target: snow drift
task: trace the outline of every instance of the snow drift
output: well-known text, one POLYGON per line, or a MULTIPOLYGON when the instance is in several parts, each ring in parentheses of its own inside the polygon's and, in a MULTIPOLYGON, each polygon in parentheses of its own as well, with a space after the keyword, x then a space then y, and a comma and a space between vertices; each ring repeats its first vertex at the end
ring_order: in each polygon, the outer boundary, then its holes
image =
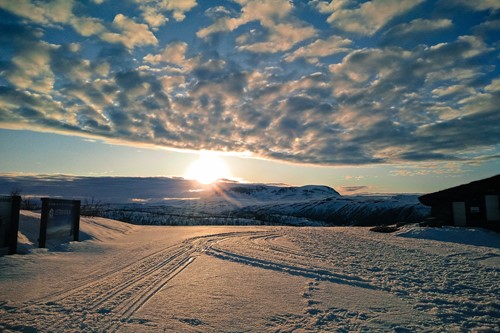
MULTIPOLYGON (((21 210, 20 215, 18 238, 18 246, 17 253, 24 254, 35 252, 43 252, 48 250, 68 250, 69 243, 65 243, 59 239, 48 239, 46 245, 46 249, 42 249, 38 248, 38 242, 40 230, 40 213, 21 210)), ((111 241, 117 238, 134 231, 140 230, 141 227, 104 218, 96 217, 92 218, 84 217, 80 217, 80 241, 95 241, 106 242, 111 241)), ((70 245, 78 244, 78 242, 70 242, 70 245)))

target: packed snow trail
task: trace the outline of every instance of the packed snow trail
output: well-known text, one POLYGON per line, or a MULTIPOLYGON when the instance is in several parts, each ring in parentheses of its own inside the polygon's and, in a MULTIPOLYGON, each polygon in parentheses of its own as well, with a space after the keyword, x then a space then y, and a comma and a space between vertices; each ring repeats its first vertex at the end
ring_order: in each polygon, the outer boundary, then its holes
MULTIPOLYGON (((499 332, 500 305, 500 245, 497 234, 488 234, 494 246, 481 246, 408 237, 410 229, 400 235, 372 233, 366 228, 216 227, 137 227, 109 220, 84 218, 81 225, 85 241, 71 243, 48 250, 32 249, 29 254, 0 257, 0 331, 5 332, 352 332, 499 332)), ((24 214, 24 223, 35 216, 24 214)), ((474 232, 464 230, 465 238, 474 232)))
POLYGON ((121 324, 128 321, 133 314, 171 280, 179 274, 199 256, 214 244, 229 238, 243 235, 247 232, 231 232, 212 235, 207 235, 190 238, 177 244, 160 249, 143 257, 137 258, 132 262, 123 267, 100 274, 95 274, 79 282, 78 286, 63 290, 58 290, 42 297, 25 303, 17 307, 3 304, 0 328, 7 330, 58 332, 64 327, 64 331, 98 332, 112 332, 119 331, 121 324))

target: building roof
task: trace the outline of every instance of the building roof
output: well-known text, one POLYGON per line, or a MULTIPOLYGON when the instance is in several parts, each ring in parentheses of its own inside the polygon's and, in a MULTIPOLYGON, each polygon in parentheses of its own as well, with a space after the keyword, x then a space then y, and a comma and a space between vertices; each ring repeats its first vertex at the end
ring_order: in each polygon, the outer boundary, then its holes
POLYGON ((462 201, 479 196, 490 194, 500 194, 500 174, 495 176, 488 178, 461 185, 421 196, 418 198, 421 203, 428 206, 433 206, 447 202, 462 201))

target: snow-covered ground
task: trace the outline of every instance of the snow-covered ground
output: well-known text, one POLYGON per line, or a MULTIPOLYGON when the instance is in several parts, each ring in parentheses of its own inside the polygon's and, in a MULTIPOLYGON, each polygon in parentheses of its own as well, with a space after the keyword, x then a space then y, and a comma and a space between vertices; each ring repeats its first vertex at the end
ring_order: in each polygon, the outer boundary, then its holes
POLYGON ((423 229, 411 225, 393 234, 374 233, 363 227, 259 227, 193 226, 187 227, 135 226, 101 218, 81 218, 82 241, 62 245, 50 244, 49 250, 36 248, 38 214, 22 211, 20 230, 20 250, 23 254, 0 257, 0 331, 7 332, 359 332, 500 332, 500 235, 479 229, 423 229))

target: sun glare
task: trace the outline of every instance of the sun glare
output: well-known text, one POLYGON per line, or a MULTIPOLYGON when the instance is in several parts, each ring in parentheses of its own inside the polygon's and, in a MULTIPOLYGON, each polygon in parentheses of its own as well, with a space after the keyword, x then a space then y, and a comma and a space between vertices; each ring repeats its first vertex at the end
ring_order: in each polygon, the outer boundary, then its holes
POLYGON ((231 176, 228 168, 224 161, 218 157, 214 155, 206 154, 201 154, 199 159, 192 163, 186 173, 184 178, 195 180, 203 184, 210 184, 218 180, 223 178, 227 179, 231 178, 231 176))

